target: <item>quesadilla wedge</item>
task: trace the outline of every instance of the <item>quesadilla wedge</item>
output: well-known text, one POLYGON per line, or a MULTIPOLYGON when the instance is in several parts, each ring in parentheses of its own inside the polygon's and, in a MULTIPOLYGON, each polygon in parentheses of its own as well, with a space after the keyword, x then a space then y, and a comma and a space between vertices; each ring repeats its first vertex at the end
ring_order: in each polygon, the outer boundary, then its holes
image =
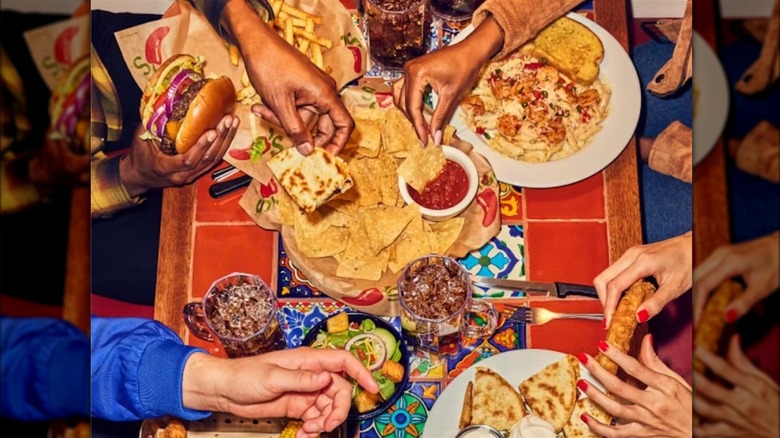
POLYGON ((514 424, 521 420, 525 414, 523 402, 519 393, 500 375, 489 369, 477 366, 472 398, 471 424, 484 424, 489 425, 499 430, 510 430, 514 424))
POLYGON ((579 377, 579 362, 574 356, 568 355, 560 360, 546 367, 521 383, 520 390, 526 402, 533 413, 553 425, 556 431, 561 431, 571 416, 577 397, 576 383, 579 377))
POLYGON ((268 166, 281 185, 303 212, 310 213, 337 196, 349 190, 353 184, 352 178, 347 171, 347 165, 342 159, 321 148, 317 148, 308 156, 303 156, 294 148, 288 148, 278 154, 268 161, 268 166))

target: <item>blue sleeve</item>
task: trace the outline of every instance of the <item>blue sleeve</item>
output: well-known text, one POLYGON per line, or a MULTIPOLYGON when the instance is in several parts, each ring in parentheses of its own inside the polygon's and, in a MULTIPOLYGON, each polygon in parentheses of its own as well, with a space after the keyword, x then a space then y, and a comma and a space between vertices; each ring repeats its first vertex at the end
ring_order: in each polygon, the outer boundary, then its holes
POLYGON ((138 318, 102 318, 93 316, 91 333, 92 355, 92 416, 113 421, 131 421, 168 415, 187 420, 195 420, 207 417, 211 413, 186 409, 182 403, 182 385, 184 366, 191 354, 205 350, 183 345, 181 340, 174 332, 158 321, 138 318))
POLYGON ((89 349, 87 337, 82 331, 64 320, 51 318, 15 318, 0 316, 0 362, 2 366, 2 402, 0 412, 1 416, 22 421, 48 421, 74 416, 89 417, 89 349))

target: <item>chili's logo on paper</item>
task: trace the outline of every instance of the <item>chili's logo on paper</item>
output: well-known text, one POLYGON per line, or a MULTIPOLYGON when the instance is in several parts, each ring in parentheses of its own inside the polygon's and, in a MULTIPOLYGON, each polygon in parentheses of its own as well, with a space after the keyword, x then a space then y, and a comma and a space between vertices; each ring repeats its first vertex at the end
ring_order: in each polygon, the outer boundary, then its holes
POLYGON ((144 76, 148 76, 155 72, 158 67, 163 63, 162 45, 165 38, 170 32, 170 26, 161 26, 150 33, 146 40, 144 47, 144 56, 138 54, 133 60, 133 66, 137 69, 142 71, 144 76))
POLYGON ((81 29, 77 26, 69 26, 62 30, 54 40, 53 53, 45 56, 42 61, 43 67, 50 72, 54 77, 58 77, 73 61, 73 54, 72 45, 73 41, 81 29))

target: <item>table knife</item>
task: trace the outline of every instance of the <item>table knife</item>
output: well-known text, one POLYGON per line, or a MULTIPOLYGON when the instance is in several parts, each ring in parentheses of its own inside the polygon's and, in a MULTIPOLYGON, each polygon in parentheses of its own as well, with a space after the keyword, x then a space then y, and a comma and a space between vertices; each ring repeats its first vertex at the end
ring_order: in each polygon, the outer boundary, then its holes
POLYGON ((477 286, 524 292, 528 295, 564 298, 570 295, 575 295, 598 298, 597 292, 594 286, 559 282, 537 282, 509 279, 501 279, 482 277, 471 275, 471 283, 477 286))
POLYGON ((232 179, 216 183, 209 187, 209 193, 212 198, 219 198, 249 185, 252 180, 252 176, 247 175, 232 179))

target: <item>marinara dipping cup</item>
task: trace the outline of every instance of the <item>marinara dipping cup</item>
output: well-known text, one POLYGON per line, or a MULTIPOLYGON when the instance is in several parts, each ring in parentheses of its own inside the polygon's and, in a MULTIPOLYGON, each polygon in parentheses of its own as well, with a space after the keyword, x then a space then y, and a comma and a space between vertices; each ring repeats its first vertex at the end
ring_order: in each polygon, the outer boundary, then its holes
POLYGON ((407 184, 403 178, 399 176, 398 181, 399 190, 404 201, 408 204, 417 204, 424 218, 430 221, 443 221, 459 215, 469 206, 476 196, 479 178, 476 167, 471 159, 463 152, 451 146, 443 145, 442 149, 448 162, 443 172, 433 181, 428 184, 422 193, 417 192, 407 184))

